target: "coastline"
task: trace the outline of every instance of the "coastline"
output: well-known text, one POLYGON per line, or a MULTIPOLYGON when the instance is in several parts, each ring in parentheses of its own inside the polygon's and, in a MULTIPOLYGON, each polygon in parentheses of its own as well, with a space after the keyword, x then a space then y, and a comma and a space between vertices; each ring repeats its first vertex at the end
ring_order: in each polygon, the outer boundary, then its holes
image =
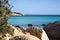
MULTIPOLYGON (((0 37, 2 37, 2 40, 13 40, 13 39, 16 40, 16 39, 19 40, 19 39, 23 39, 23 40, 32 40, 33 39, 33 40, 50 40, 50 39, 54 39, 55 40, 56 38, 60 36, 59 33, 60 31, 57 31, 57 30, 60 30, 59 28, 60 28, 60 21, 56 21, 52 23, 49 23, 47 25, 46 24, 44 29, 42 29, 38 27, 32 27, 32 25, 28 25, 31 26, 31 27, 25 28, 21 26, 16 26, 15 28, 13 25, 10 24, 6 24, 11 27, 9 27, 15 30, 13 31, 14 32, 12 36, 10 33, 7 33, 6 35, 3 36, 0 36, 0 37), (50 34, 53 34, 53 35, 50 35, 50 34), (53 29, 55 29, 54 31, 53 29), (55 39, 53 37, 55 37, 55 39), (55 35, 55 34, 57 34, 55 35), (56 36, 58 36, 56 37, 56 36), (52 30, 53 30, 53 31, 52 30), (48 32, 49 32, 49 33, 48 32), (53 33, 54 33, 54 34, 53 33), (36 35, 37 34, 37 35, 36 35), (54 36, 53 36, 54 35, 54 36), (51 36, 52 36, 52 37, 51 36)), ((60 40, 60 39, 59 40, 60 40)))
POLYGON ((17 39, 18 40, 18 39, 22 39, 22 40, 41 40, 42 39, 42 40, 49 40, 46 33, 45 33, 46 32, 39 28, 38 27, 31 27, 31 28, 27 28, 27 29, 21 27, 15 27, 10 24, 7 25, 14 29, 14 33, 13 36, 11 34, 8 33, 5 35, 5 37, 2 38, 2 40, 13 40, 14 39, 16 40, 17 39), (37 36, 37 35, 41 35, 41 36, 37 36), (29 32, 31 31, 32 33, 29 32), (31 31, 31 29, 33 30, 31 31), (44 34, 46 34, 45 36, 44 34), (41 32, 42 32, 42 35, 41 32), (37 31, 39 31, 37 32, 37 31), (35 34, 34 33, 35 32, 35 34), (36 34, 37 33, 37 35, 36 34), (32 34, 33 34, 33 35, 32 34), (43 36, 42 36, 43 35, 43 36), (17 38, 16 38, 17 37, 17 38), (43 39, 44 38, 44 39, 43 39))
POLYGON ((37 25, 42 28, 42 24, 46 24, 46 25, 51 22, 58 21, 60 20, 60 18, 59 20, 60 16, 50 16, 46 15, 48 16, 41 16, 39 15, 35 16, 37 15, 32 16, 34 15, 28 16, 24 16, 26 15, 22 16, 13 16, 10 18, 9 18, 8 22, 9 22, 16 26, 17 25, 18 25, 22 26, 27 27, 28 24, 33 24, 33 26, 37 25))
POLYGON ((12 12, 11 16, 24 16, 24 14, 16 12, 12 12))

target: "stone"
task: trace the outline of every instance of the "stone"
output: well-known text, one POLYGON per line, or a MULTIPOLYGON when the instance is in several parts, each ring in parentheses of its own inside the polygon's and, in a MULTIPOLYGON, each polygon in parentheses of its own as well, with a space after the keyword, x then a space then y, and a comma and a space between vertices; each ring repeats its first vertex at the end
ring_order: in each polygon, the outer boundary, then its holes
POLYGON ((42 26, 47 26, 44 24, 42 24, 42 26))
POLYGON ((32 24, 28 24, 29 28, 30 27, 34 26, 32 24))
POLYGON ((22 36, 17 36, 11 39, 8 40, 28 40, 26 37, 22 36))
POLYGON ((31 35, 35 36, 41 40, 49 40, 48 36, 47 35, 44 30, 39 28, 40 27, 29 27, 31 28, 27 28, 26 31, 30 33, 31 35))
POLYGON ((55 22, 47 24, 44 29, 46 32, 50 40, 60 40, 60 22, 58 21, 59 22, 55 22))

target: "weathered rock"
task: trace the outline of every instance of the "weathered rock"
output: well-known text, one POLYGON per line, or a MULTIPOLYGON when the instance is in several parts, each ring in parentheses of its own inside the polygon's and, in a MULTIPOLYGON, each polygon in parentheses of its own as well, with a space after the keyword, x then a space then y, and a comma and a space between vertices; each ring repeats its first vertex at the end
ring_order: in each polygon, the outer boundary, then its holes
POLYGON ((10 39, 8 40, 29 40, 24 36, 16 36, 10 39))
MULTIPOLYGON (((31 27, 33 28, 30 27, 26 29, 19 27, 15 27, 11 25, 10 25, 13 30, 14 28, 14 33, 15 34, 11 35, 9 33, 5 35, 7 36, 3 35, 6 37, 2 37, 2 40, 49 40, 47 36, 47 35, 44 30, 37 27, 31 27)), ((9 24, 8 23, 8 25, 9 25, 9 24)))
POLYGON ((41 40, 49 40, 49 37, 48 39, 47 35, 44 30, 41 29, 37 27, 29 27, 31 28, 27 28, 26 31, 30 33, 32 35, 37 37, 41 40))
POLYGON ((46 32, 50 40, 60 40, 60 22, 55 22, 47 24, 45 28, 44 29, 46 32))
POLYGON ((26 31, 35 36, 39 38, 40 39, 41 39, 42 31, 43 30, 33 27, 26 29, 26 31))

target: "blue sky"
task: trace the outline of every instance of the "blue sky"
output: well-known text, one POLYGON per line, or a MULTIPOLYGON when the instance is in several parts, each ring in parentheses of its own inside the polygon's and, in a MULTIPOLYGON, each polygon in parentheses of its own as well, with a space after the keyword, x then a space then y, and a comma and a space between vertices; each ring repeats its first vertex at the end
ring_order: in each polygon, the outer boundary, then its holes
POLYGON ((11 10, 14 12, 19 12, 25 14, 31 14, 44 15, 60 15, 60 0, 10 0, 10 4, 14 6, 11 10))

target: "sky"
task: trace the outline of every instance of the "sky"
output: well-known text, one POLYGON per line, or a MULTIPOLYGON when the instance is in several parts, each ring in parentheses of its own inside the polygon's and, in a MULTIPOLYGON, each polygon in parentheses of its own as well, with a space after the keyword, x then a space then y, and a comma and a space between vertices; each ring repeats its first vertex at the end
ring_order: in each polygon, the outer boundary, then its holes
POLYGON ((9 0, 10 5, 11 5, 15 6, 10 10, 13 12, 18 12, 24 14, 37 15, 60 15, 60 0, 9 0))

